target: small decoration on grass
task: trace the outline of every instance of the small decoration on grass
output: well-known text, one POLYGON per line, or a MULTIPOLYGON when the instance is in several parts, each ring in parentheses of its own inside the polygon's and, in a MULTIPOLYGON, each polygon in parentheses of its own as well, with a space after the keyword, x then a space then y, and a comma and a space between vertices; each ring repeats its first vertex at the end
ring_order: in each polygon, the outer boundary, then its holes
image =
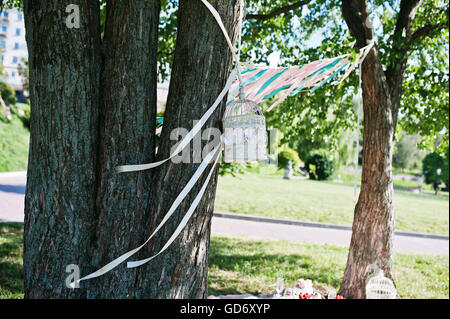
POLYGON ((329 291, 327 298, 319 292, 314 290, 311 280, 306 280, 302 278, 297 280, 297 282, 295 286, 291 288, 286 288, 282 297, 283 299, 345 299, 343 296, 337 295, 335 291, 329 291))
POLYGON ((369 265, 369 275, 367 279, 366 290, 366 299, 396 299, 397 293, 396 289, 392 281, 388 278, 384 276, 384 272, 376 265, 369 265))

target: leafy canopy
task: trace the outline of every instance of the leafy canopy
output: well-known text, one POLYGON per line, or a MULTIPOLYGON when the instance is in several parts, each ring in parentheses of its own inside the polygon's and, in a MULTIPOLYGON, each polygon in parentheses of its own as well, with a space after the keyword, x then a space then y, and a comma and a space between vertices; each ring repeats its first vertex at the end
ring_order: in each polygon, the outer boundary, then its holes
MULTIPOLYGON (((423 0, 417 11, 413 26, 413 31, 421 31, 428 26, 442 25, 423 35, 407 42, 404 37, 394 35, 394 31, 400 6, 400 0, 368 0, 367 4, 375 34, 375 40, 384 67, 400 67, 395 64, 401 56, 407 54, 409 59, 402 90, 402 97, 399 112, 398 131, 403 130, 408 134, 418 134, 423 137, 419 144, 424 148, 433 149, 436 140, 442 141, 437 148, 438 152, 443 153, 448 145, 449 99, 448 49, 449 43, 448 21, 449 11, 449 0, 423 0)), ((353 39, 349 33, 341 12, 341 0, 281 0, 277 1, 265 0, 246 0, 247 19, 243 26, 243 45, 241 59, 249 61, 255 64, 262 63, 269 64, 269 56, 275 52, 279 55, 279 65, 297 65, 325 57, 331 57, 352 51, 353 39)), ((358 73, 354 72, 340 87, 325 86, 311 94, 305 93, 289 98, 274 111, 268 114, 268 123, 281 129, 286 140, 296 134, 306 134, 315 135, 319 140, 328 139, 334 146, 342 131, 355 128, 355 116, 352 100, 358 87, 358 73)), ((165 81, 170 75, 176 39, 178 0, 161 0, 160 30, 158 48, 159 81, 165 81)), ((22 0, 9 0, 0 4, 0 9, 6 7, 22 7, 22 0)), ((106 9, 105 1, 100 1, 103 17, 106 9)))

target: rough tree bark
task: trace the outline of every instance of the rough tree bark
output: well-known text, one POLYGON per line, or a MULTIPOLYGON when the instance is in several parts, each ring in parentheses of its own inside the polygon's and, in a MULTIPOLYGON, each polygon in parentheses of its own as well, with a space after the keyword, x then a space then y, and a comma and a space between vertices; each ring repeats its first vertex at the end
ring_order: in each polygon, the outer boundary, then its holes
MULTIPOLYGON (((367 265, 376 264, 384 271, 386 276, 393 279, 393 250, 394 216, 392 162, 393 144, 401 93, 401 88, 407 61, 407 51, 398 60, 391 60, 391 66, 385 73, 381 63, 378 50, 375 46, 364 61, 362 67, 362 79, 364 122, 364 138, 362 178, 360 195, 355 209, 351 240, 347 264, 339 293, 349 298, 365 298, 365 286, 368 273, 367 265)), ((373 32, 370 25, 366 23, 368 15, 366 8, 365 0, 342 0, 342 9, 345 20, 352 34, 356 38, 358 47, 364 47, 373 37, 373 32)), ((402 34, 403 28, 409 36, 416 8, 421 2, 416 0, 402 0, 395 35, 402 34)))
MULTIPOLYGON (((168 164, 157 170, 116 175, 113 168, 121 164, 147 163, 153 160, 156 104, 156 62, 159 1, 107 1, 107 15, 103 41, 101 37, 98 1, 72 0, 80 9, 80 28, 67 28, 65 5, 55 0, 24 0, 24 8, 30 67, 31 134, 25 209, 25 245, 24 258, 26 298, 201 298, 207 295, 207 274, 210 225, 217 179, 217 171, 205 195, 185 231, 167 252, 142 268, 131 270, 122 265, 102 277, 81 283, 81 289, 68 289, 65 284, 67 264, 78 264, 82 276, 92 272, 123 253, 141 244, 155 227, 199 164, 168 164)), ((178 35, 164 129, 158 158, 166 158, 174 142, 169 139, 171 130, 176 127, 190 128, 213 102, 223 87, 231 69, 231 55, 220 29, 211 15, 200 1, 180 0, 178 35)), ((146 257, 157 249, 168 239, 200 188, 203 177, 166 226, 140 257, 146 257)), ((230 34, 235 38, 238 13, 238 0, 217 0, 212 2, 221 15, 230 34)), ((205 126, 218 128, 224 109, 225 100, 205 126)))
POLYGON ((79 5, 81 18, 79 29, 69 29, 65 23, 65 7, 59 1, 44 0, 40 1, 24 1, 25 23, 30 65, 30 99, 31 109, 30 130, 31 134, 25 205, 24 255, 24 285, 26 298, 52 298, 85 297, 84 291, 67 289, 65 285, 66 265, 76 264, 89 272, 91 259, 90 248, 94 238, 96 223, 95 202, 96 182, 98 109, 100 97, 100 70, 101 64, 100 49, 101 41, 100 37, 98 4, 92 1, 75 0, 71 3, 79 5))
MULTIPOLYGON (((167 158, 176 141, 170 140, 170 134, 174 128, 192 129, 194 120, 199 120, 204 113, 213 103, 223 88, 231 70, 232 63, 231 54, 220 29, 210 13, 200 1, 179 0, 178 33, 165 116, 165 122, 161 137, 162 142, 158 151, 157 160, 167 158)), ((187 226, 170 248, 164 254, 145 266, 145 270, 140 273, 140 282, 145 290, 144 296, 150 298, 205 298, 207 293, 207 280, 210 227, 214 204, 217 180, 216 171, 204 196, 187 226)), ((170 161, 155 171, 153 179, 148 227, 149 232, 154 230, 171 205, 174 199, 186 184, 199 165, 191 163, 199 155, 197 150, 191 149, 191 162, 175 164, 170 161)), ((206 172, 179 207, 174 215, 141 256, 148 257, 158 251, 173 232, 201 187, 207 174, 206 172)), ((239 0, 216 0, 210 2, 220 14, 231 38, 236 39, 237 21, 239 14, 239 0)), ((204 130, 211 128, 220 128, 225 105, 225 99, 205 125, 204 130)))
MULTIPOLYGON (((145 238, 145 222, 147 218, 151 177, 152 171, 118 174, 114 169, 119 165, 153 162, 155 130, 157 73, 156 55, 158 44, 158 29, 160 5, 159 1, 108 1, 107 5, 106 22, 103 40, 103 66, 101 82, 101 100, 99 124, 99 142, 97 168, 97 199, 96 212, 98 220, 93 264, 97 269, 126 252, 140 245, 145 238)), ((138 285, 135 281, 137 270, 128 270, 125 263, 112 271, 85 284, 88 288, 88 298, 128 298, 138 285)))

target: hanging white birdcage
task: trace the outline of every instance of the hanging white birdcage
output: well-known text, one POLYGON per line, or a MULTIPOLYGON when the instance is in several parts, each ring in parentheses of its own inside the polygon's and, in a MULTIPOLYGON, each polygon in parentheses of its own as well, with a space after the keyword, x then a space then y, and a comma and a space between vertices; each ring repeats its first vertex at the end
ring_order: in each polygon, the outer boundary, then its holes
POLYGON ((384 276, 384 272, 380 269, 376 267, 371 275, 369 275, 366 286, 366 299, 396 299, 397 293, 396 289, 392 281, 388 278, 384 276))
POLYGON ((267 136, 265 118, 259 105, 251 100, 243 99, 239 99, 229 105, 226 110, 223 119, 225 152, 224 161, 228 163, 231 162, 241 162, 262 161, 267 159, 267 136))

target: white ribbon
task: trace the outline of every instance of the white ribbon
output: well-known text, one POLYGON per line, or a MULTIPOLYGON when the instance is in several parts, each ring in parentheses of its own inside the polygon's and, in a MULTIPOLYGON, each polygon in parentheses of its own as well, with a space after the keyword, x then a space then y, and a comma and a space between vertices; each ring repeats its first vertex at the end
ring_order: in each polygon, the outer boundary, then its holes
MULTIPOLYGON (((226 41, 231 51, 233 58, 236 63, 236 68, 233 70, 228 79, 225 87, 220 94, 213 105, 210 108, 194 126, 192 130, 184 137, 175 150, 170 156, 169 158, 156 162, 147 164, 117 166, 117 173, 140 171, 154 168, 161 165, 174 157, 186 147, 203 126, 225 96, 237 76, 242 86, 241 70, 239 58, 235 52, 235 48, 232 44, 230 38, 219 14, 214 7, 205 0, 201 0, 211 13, 221 29, 224 35, 226 41)), ((241 5, 239 21, 240 28, 244 17, 243 14, 243 4, 241 1, 241 5)), ((239 36, 239 43, 240 41, 240 34, 239 36)), ((239 48, 240 50, 240 43, 239 48)))
MULTIPOLYGON (((222 31, 224 35, 226 41, 231 51, 233 58, 234 59, 236 63, 236 67, 238 71, 238 75, 237 75, 242 86, 243 81, 241 77, 241 73, 239 57, 236 55, 235 50, 235 46, 233 46, 227 31, 225 27, 219 14, 213 6, 205 0, 201 0, 203 3, 209 10, 215 19, 222 31)), ((243 23, 241 19, 239 23, 243 23)), ((242 10, 244 8, 241 8, 241 12, 242 10)), ((242 18, 243 20, 243 16, 242 14, 242 18)), ((238 31, 241 32, 241 30, 238 31)), ((242 6, 242 1, 241 4, 242 6)))
POLYGON ((224 88, 217 98, 213 105, 209 108, 198 122, 194 126, 188 134, 183 138, 169 158, 156 162, 147 164, 118 166, 116 171, 119 173, 127 172, 140 171, 149 169, 154 168, 161 165, 174 157, 184 149, 201 129, 206 122, 216 109, 217 107, 224 98, 235 79, 237 74, 237 70, 233 69, 228 79, 224 88))
POLYGON ((141 266, 155 258, 166 250, 175 240, 184 228, 188 222, 198 205, 203 196, 204 193, 209 183, 209 181, 220 156, 217 156, 211 169, 202 187, 189 208, 187 212, 173 234, 163 247, 158 253, 151 257, 141 260, 127 263, 127 268, 133 268, 141 266))
MULTIPOLYGON (((95 272, 80 279, 77 282, 94 278, 101 276, 113 269, 136 253, 146 245, 153 237, 156 233, 167 221, 172 215, 203 173, 210 162, 213 160, 214 156, 222 150, 222 144, 218 144, 205 158, 187 184, 175 200, 167 213, 159 225, 147 240, 140 246, 122 255, 95 272)), ((201 190, 191 205, 186 215, 191 214, 197 206, 206 188, 217 160, 221 156, 217 156, 214 163, 213 167, 210 172, 207 179, 203 185, 201 190)), ((170 245, 171 242, 165 245, 163 249, 160 253, 170 245)), ((70 286, 74 289, 76 282, 72 282, 70 286)), ((182 232, 181 231, 179 226, 176 231, 182 232)), ((180 225, 185 221, 183 219, 180 225)), ((171 239, 172 241, 176 238, 172 239, 173 235, 171 239)), ((155 256, 151 258, 157 257, 155 256)))

